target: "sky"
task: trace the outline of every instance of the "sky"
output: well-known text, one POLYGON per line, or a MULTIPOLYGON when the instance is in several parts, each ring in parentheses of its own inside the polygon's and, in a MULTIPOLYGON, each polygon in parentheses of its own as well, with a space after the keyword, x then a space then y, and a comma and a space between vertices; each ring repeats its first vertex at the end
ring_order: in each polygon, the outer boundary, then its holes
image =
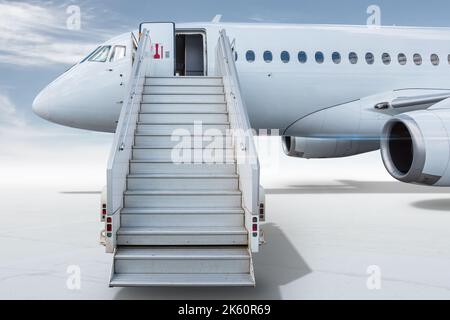
POLYGON ((35 116, 31 110, 32 101, 41 89, 92 50, 98 44, 118 34, 135 30, 141 21, 172 21, 176 22, 209 21, 217 14, 223 14, 222 22, 262 22, 332 24, 365 24, 368 18, 367 7, 374 4, 381 8, 381 21, 382 25, 449 26, 448 14, 450 7, 449 1, 430 1, 379 0, 313 1, 291 0, 230 0, 224 1, 204 0, 178 1, 120 0, 12 1, 0 0, 0 183, 33 184, 46 183, 64 185, 67 180, 76 177, 80 187, 93 186, 104 180, 104 170, 112 139, 112 135, 67 128, 50 123, 35 116), (78 6, 80 10, 81 25, 79 30, 68 29, 67 22, 72 15, 71 6, 78 6))

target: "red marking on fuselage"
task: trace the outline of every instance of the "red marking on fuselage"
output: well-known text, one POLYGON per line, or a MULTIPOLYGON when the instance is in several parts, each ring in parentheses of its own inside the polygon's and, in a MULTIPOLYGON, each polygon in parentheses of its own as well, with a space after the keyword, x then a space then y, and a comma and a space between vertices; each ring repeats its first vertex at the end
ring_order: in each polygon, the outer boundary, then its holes
POLYGON ((154 59, 161 59, 161 57, 159 53, 159 45, 157 42, 155 45, 155 52, 154 59))

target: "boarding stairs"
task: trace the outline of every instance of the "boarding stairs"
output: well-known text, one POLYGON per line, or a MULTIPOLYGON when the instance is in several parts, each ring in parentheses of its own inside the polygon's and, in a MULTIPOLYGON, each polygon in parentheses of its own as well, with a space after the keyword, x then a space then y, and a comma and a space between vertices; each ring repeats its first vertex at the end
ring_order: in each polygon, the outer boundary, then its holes
POLYGON ((152 76, 151 68, 152 60, 142 49, 152 38, 146 30, 141 37, 137 55, 139 60, 134 67, 134 86, 132 81, 129 98, 124 104, 108 166, 108 188, 107 251, 114 253, 110 282, 111 287, 138 286, 255 286, 255 281, 252 262, 252 252, 257 252, 259 243, 258 208, 259 168, 251 136, 233 133, 233 128, 247 129, 249 120, 236 112, 237 108, 243 109, 243 105, 237 105, 236 98, 240 99, 239 92, 230 83, 234 80, 225 75, 228 68, 226 56, 232 53, 225 33, 221 34, 217 50, 223 64, 215 76, 203 77, 160 77, 152 76), (241 156, 247 156, 250 152, 253 157, 251 161, 242 162, 241 156))

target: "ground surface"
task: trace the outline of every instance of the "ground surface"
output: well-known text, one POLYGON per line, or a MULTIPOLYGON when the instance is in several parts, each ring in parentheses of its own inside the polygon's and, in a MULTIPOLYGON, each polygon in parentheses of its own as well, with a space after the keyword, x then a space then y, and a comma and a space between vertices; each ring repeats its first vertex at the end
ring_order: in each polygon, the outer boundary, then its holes
POLYGON ((262 181, 267 190, 267 221, 264 226, 267 243, 254 258, 257 282, 257 288, 107 288, 111 258, 98 243, 101 225, 98 221, 99 198, 98 189, 67 188, 0 186, 2 205, 0 215, 0 299, 245 299, 340 299, 355 298, 368 299, 425 298, 450 299, 450 202, 449 189, 434 189, 405 185, 392 181, 378 164, 369 172, 376 155, 366 158, 353 158, 331 162, 291 162, 287 172, 278 175, 273 167, 264 170, 262 181), (66 284, 68 277, 67 268, 72 265, 79 266, 81 271, 81 290, 69 290, 66 284), (381 290, 368 290, 367 283, 369 266, 375 266, 381 273, 381 290))

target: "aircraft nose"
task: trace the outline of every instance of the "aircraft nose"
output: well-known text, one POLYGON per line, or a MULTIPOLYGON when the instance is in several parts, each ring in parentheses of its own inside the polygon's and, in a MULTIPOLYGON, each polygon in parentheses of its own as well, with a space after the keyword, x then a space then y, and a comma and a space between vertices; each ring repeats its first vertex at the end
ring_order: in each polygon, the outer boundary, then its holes
POLYGON ((44 119, 49 120, 50 116, 49 109, 49 100, 46 93, 46 89, 45 89, 39 93, 34 100, 32 105, 32 109, 35 114, 44 119))

